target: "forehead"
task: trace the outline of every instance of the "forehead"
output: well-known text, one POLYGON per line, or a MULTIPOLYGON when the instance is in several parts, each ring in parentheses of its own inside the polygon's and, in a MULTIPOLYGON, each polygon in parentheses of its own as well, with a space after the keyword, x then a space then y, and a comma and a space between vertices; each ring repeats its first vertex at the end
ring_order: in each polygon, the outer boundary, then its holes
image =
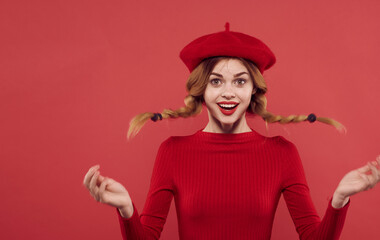
POLYGON ((247 68, 242 64, 240 60, 234 59, 223 59, 220 61, 214 66, 213 71, 214 72, 223 73, 221 72, 227 73, 231 73, 231 74, 239 72, 248 72, 247 68))

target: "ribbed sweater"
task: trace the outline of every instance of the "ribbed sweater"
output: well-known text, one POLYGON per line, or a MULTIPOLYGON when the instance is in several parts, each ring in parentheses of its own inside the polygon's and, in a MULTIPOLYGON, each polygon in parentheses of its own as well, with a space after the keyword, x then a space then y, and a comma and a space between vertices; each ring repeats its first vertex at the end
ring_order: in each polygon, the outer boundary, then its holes
POLYGON ((236 134, 212 133, 199 130, 194 134, 189 136, 171 136, 160 145, 154 165, 149 189, 144 207, 140 216, 132 201, 134 212, 130 218, 123 218, 117 210, 122 233, 124 239, 159 239, 168 214, 171 203, 174 196, 177 215, 179 236, 180 240, 226 239, 231 240, 235 239, 240 240, 248 239, 263 240, 270 239, 276 209, 282 193, 300 239, 316 239, 320 240, 339 239, 344 223, 350 200, 343 208, 337 209, 332 207, 330 198, 324 217, 320 219, 311 199, 301 160, 295 145, 281 136, 265 137, 251 129, 253 131, 236 134))

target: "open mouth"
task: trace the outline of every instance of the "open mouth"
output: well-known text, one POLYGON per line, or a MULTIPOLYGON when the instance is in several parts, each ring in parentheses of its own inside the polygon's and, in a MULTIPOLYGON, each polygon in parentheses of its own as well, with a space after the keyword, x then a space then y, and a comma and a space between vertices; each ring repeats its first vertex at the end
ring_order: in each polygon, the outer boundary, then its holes
POLYGON ((225 110, 231 110, 237 107, 238 104, 218 104, 219 107, 225 110))
POLYGON ((219 103, 217 104, 221 112, 225 115, 231 115, 235 112, 237 108, 236 107, 240 104, 236 103, 219 103))

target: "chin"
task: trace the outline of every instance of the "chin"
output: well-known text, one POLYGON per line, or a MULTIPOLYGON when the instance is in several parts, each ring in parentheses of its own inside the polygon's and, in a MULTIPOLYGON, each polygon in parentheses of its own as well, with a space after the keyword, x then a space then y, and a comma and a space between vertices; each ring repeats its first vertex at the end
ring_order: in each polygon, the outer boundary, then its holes
POLYGON ((238 117, 234 116, 229 116, 231 117, 226 116, 222 116, 224 117, 216 118, 222 126, 223 125, 233 125, 238 123, 243 117, 243 116, 238 117))

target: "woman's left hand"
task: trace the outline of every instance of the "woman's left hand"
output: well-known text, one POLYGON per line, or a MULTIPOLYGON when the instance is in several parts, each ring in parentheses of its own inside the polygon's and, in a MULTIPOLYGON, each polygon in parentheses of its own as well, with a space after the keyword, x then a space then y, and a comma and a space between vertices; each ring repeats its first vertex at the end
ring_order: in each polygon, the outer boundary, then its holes
POLYGON ((348 197, 358 193, 364 191, 371 189, 380 181, 380 171, 378 168, 380 165, 380 154, 376 159, 376 161, 369 162, 364 166, 349 172, 343 177, 334 193, 335 202, 337 201, 346 199, 347 203, 348 197))

